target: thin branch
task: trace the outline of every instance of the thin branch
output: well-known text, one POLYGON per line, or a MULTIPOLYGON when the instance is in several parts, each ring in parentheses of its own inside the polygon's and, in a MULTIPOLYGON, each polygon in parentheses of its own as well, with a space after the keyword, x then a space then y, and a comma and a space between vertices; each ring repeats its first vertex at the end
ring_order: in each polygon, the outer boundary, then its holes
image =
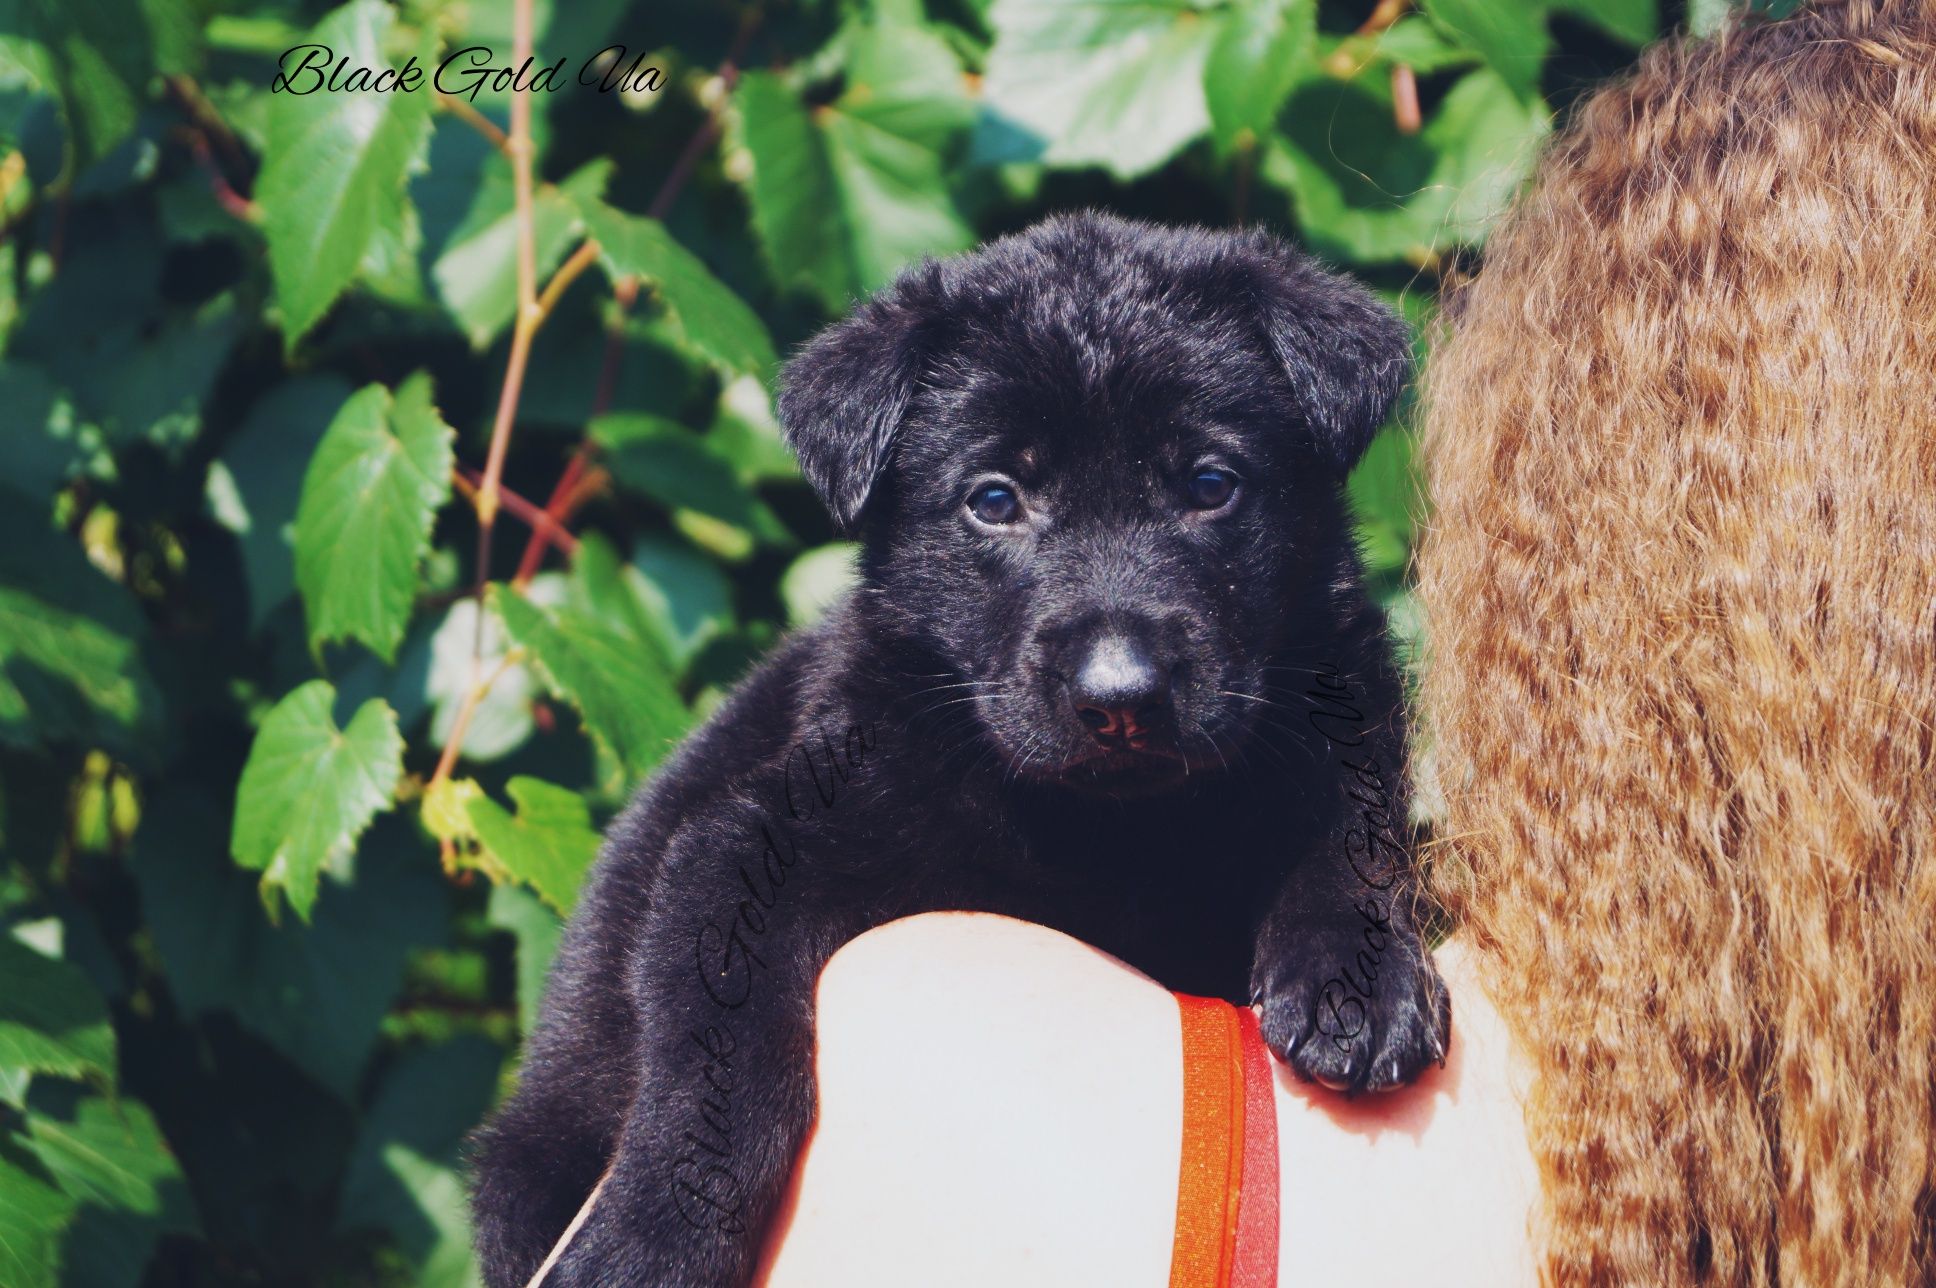
POLYGON ((600 247, 595 239, 588 238, 555 272, 537 300, 533 331, 548 317, 565 291, 573 281, 596 262, 600 247))
MULTIPOLYGON (((569 556, 576 553, 578 540, 554 520, 547 510, 507 488, 500 487, 499 495, 503 510, 531 527, 536 538, 543 544, 554 546, 569 556)), ((453 468, 453 482, 461 494, 474 503, 478 495, 480 477, 475 470, 460 465, 453 468)))
MULTIPOLYGON (((704 119, 683 147, 646 211, 648 217, 663 221, 691 177, 700 159, 720 139, 722 112, 739 78, 739 63, 762 18, 758 6, 746 10, 732 46, 718 70, 721 90, 704 119)), ((590 414, 594 419, 611 408, 623 355, 626 316, 635 304, 641 285, 636 275, 617 279, 613 288, 615 305, 606 322, 605 341, 590 414)), ((594 447, 588 437, 580 441, 548 499, 546 509, 556 522, 563 522, 588 493, 578 489, 594 447)), ((542 563, 545 546, 535 530, 523 550, 514 583, 519 586, 527 585, 542 563)))
POLYGON ((1403 135, 1417 134, 1422 125, 1422 119, 1417 81, 1414 69, 1405 63, 1393 64, 1391 75, 1395 128, 1403 135))
MULTIPOLYGON (((485 469, 475 487, 473 501, 478 525, 473 592, 478 607, 470 668, 471 683, 430 783, 431 787, 448 777, 455 763, 470 716, 495 677, 482 676, 486 592, 489 582, 491 539, 501 499, 502 474, 533 338, 544 317, 538 306, 533 198, 531 112, 528 94, 513 94, 506 148, 514 173, 517 282, 517 309, 506 368, 494 420, 485 469)), ((513 0, 513 65, 523 65, 532 57, 534 0, 513 0)))
MULTIPOLYGON (((590 454, 590 440, 584 439, 572 454, 546 502, 545 513, 554 523, 563 524, 584 494, 578 485, 584 474, 590 454)), ((520 589, 529 584, 540 568, 547 544, 535 527, 523 553, 512 584, 520 589)))
POLYGON ((259 205, 233 188, 217 163, 206 136, 199 130, 190 128, 184 131, 194 157, 207 176, 214 196, 225 212, 242 221, 256 223, 262 219, 262 211, 259 205))
POLYGON ((456 716, 437 765, 430 781, 431 786, 448 779, 454 767, 475 710, 489 690, 510 667, 524 658, 523 650, 511 647, 504 654, 493 671, 489 675, 476 680, 467 691, 456 716))
POLYGON ((488 140, 501 153, 508 157, 514 156, 509 136, 493 122, 481 113, 466 99, 448 94, 439 94, 436 101, 441 108, 474 128, 488 140))

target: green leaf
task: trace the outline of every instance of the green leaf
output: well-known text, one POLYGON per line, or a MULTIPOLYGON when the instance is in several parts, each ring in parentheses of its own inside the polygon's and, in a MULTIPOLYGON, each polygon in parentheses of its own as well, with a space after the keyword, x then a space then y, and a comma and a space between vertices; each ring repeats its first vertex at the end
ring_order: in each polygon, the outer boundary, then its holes
POLYGON ((358 837, 377 812, 388 809, 402 770, 403 745, 392 709, 380 698, 367 701, 341 731, 331 715, 336 691, 327 681, 313 680, 292 691, 269 712, 258 730, 239 783, 231 843, 232 854, 243 867, 263 872, 261 887, 266 906, 275 911, 275 891, 282 889, 305 922, 315 904, 321 871, 346 863, 358 837))
POLYGON ((580 202, 588 232, 599 241, 601 262, 614 281, 635 276, 652 288, 686 347, 728 372, 768 377, 778 360, 763 323, 743 301, 708 270, 700 260, 676 242, 657 220, 627 214, 595 200, 580 202))
POLYGON ((61 1241, 77 1209, 74 1200, 0 1152, 0 1282, 11 1288, 55 1288, 61 1281, 61 1241))
POLYGON ((587 871, 598 854, 601 838, 591 823, 588 806, 581 795, 535 778, 517 775, 506 786, 517 808, 515 817, 488 796, 476 796, 468 802, 469 817, 480 841, 512 876, 529 885, 562 914, 569 915, 587 871))
POLYGON ((394 397, 381 385, 368 386, 349 399, 334 418, 307 469, 295 523, 295 572, 307 608, 312 651, 329 639, 356 637, 389 662, 405 631, 418 583, 418 568, 427 552, 436 509, 449 497, 454 432, 435 410, 428 374, 420 372, 406 381, 394 397))
POLYGON ((512 933, 516 946, 516 985, 521 1032, 527 1035, 535 1029, 550 965, 562 937, 563 925, 558 915, 532 892, 514 885, 493 885, 486 908, 489 924, 512 933))
POLYGON ((111 377, 105 389, 90 395, 107 438, 119 445, 146 438, 177 458, 201 432, 204 405, 243 326, 230 298, 222 295, 190 316, 171 317, 152 335, 142 335, 112 363, 98 366, 97 374, 111 377))
POLYGON ((1543 102, 1524 100, 1493 71, 1480 68, 1460 78, 1418 135, 1401 135, 1393 124, 1389 88, 1383 81, 1307 82, 1294 91, 1280 120, 1283 133, 1268 144, 1259 173, 1290 192, 1306 242, 1319 253, 1363 263, 1423 262, 1458 244, 1478 244, 1527 171, 1551 125, 1543 102))
POLYGON ((563 587, 562 603, 595 619, 633 640, 640 648, 649 650, 669 673, 672 669, 671 653, 652 608, 649 587, 641 573, 623 563, 611 543, 595 531, 582 537, 563 587))
POLYGON ((343 1182, 337 1225, 344 1230, 371 1229, 391 1231, 415 1268, 409 1282, 421 1288, 463 1288, 478 1281, 472 1258, 466 1189, 460 1163, 464 1139, 493 1103, 503 1051, 480 1037, 468 1036, 405 1054, 390 1068, 363 1122, 343 1182))
POLYGON ((155 72, 194 72, 200 56, 197 18, 181 0, 93 0, 85 4, 67 4, 52 0, 21 0, 7 15, 7 31, 26 37, 18 51, 32 76, 59 97, 76 163, 83 167, 104 154, 132 131, 155 72))
POLYGON ((738 473, 733 462, 713 441, 663 417, 634 413, 599 416, 587 429, 592 438, 604 448, 606 464, 619 483, 672 507, 691 510, 723 522, 764 544, 786 547, 794 541, 789 531, 738 473))
MULTIPOLYGON (((477 675, 496 677, 473 708, 460 753, 471 761, 490 761, 510 754, 530 737, 535 723, 531 703, 538 687, 529 667, 505 660, 507 645, 501 620, 495 610, 485 610, 481 651, 477 655, 477 675)), ((442 747, 455 731, 456 717, 473 683, 473 650, 478 641, 478 604, 467 597, 452 604, 431 640, 431 662, 424 689, 433 706, 430 733, 432 742, 442 747)), ((543 588, 557 583, 534 579, 530 593, 543 599, 543 588)))
MULTIPOLYGON (((285 346, 292 350, 349 285, 380 236, 403 237, 408 214, 407 175, 423 156, 430 131, 431 92, 375 93, 318 91, 306 94, 276 93, 270 98, 267 147, 253 197, 263 209, 276 297, 282 309, 285 346)), ((383 52, 395 20, 395 9, 379 0, 353 0, 325 17, 309 36, 309 42, 326 45, 355 67, 392 67, 383 52)), ((427 43, 419 63, 434 61, 427 43)), ((434 29, 427 29, 426 42, 434 40, 434 29)))
MULTIPOLYGON (((508 160, 495 157, 488 161, 476 197, 462 223, 454 230, 432 269, 442 299, 476 349, 486 348, 514 319, 517 305, 516 224, 513 182, 508 160)), ((579 168, 560 185, 540 184, 533 195, 533 222, 536 269, 540 286, 582 233, 581 205, 595 201, 603 191, 613 165, 602 157, 579 168)))
POLYGON ((1246 134, 1253 139, 1267 131, 1290 88, 1306 71, 1316 40, 1316 0, 1247 0, 1234 6, 1223 21, 1207 59, 1204 87, 1209 114, 1220 146, 1228 147, 1246 134))
POLYGON ((576 706, 588 729, 636 779, 642 776, 665 755, 687 727, 690 717, 662 665, 630 635, 615 630, 585 611, 566 607, 551 613, 515 591, 496 587, 493 599, 514 643, 528 650, 553 690, 576 706))
POLYGON ((1547 28, 1547 6, 1530 0, 1420 0, 1424 12, 1458 42, 1480 54, 1488 64, 1522 99, 1533 99, 1538 93, 1540 76, 1550 44, 1547 28))
POLYGON ((789 625, 795 627, 808 625, 815 621, 856 581, 859 546, 851 542, 837 542, 807 552, 798 557, 782 576, 780 586, 781 597, 787 606, 789 625))
POLYGON ((0 1026, 0 1068, 73 1079, 89 1078, 108 1085, 114 1081, 116 1046, 105 1003, 83 972, 69 963, 42 955, 4 932, 0 934, 0 1026))
POLYGON ((632 566, 640 576, 639 582, 632 582, 644 610, 676 666, 682 670, 713 637, 733 627, 732 586, 716 564, 685 545, 669 540, 645 538, 633 549, 632 566))
POLYGON ((1406 14, 1384 31, 1369 35, 1350 35, 1338 40, 1333 55, 1361 68, 1374 67, 1386 71, 1397 65, 1408 67, 1420 77, 1481 64, 1483 60, 1476 52, 1455 43, 1428 19, 1416 14, 1406 14))
POLYGON ((1102 166, 1118 179, 1133 179, 1152 171, 1209 130, 1213 119, 1205 90, 1213 50, 1225 45, 1220 73, 1243 67, 1242 83, 1219 91, 1228 120, 1239 122, 1270 90, 1269 83, 1282 69, 1256 65, 1265 54, 1256 45, 1277 46, 1270 20, 1255 14, 1253 5, 1212 5, 1189 0, 997 0, 989 14, 996 38, 988 57, 985 99, 989 111, 977 138, 977 154, 987 160, 1037 160, 1058 167, 1102 166), (1232 22, 1253 24, 1251 32, 1226 33, 1232 22))
POLYGON ((160 700, 139 653, 147 629, 130 598, 89 563, 80 549, 63 535, 36 521, 23 503, 0 488, 0 743, 31 747, 51 743, 96 743, 132 752, 150 748, 160 700))
POLYGON ((179 1231, 194 1229, 193 1205, 182 1182, 180 1169, 148 1108, 125 1096, 113 1101, 87 1094, 51 1113, 38 1097, 27 1119, 29 1146, 66 1193, 88 1205, 156 1219, 160 1228, 179 1231))
POLYGON ((732 99, 733 156, 750 160, 749 196, 755 228, 782 289, 806 288, 828 312, 843 312, 855 298, 875 290, 916 257, 965 249, 974 238, 949 191, 942 164, 968 132, 973 107, 960 89, 960 64, 944 42, 920 28, 884 25, 858 28, 849 41, 844 89, 833 102, 811 108, 783 78, 767 72, 746 73, 732 99))
POLYGON ((160 1233, 196 1233, 199 1223, 180 1167, 146 1106, 126 1097, 111 1102, 100 1097, 68 1095, 65 1087, 46 1095, 38 1086, 27 1121, 27 1145, 66 1195, 75 1200, 80 1210, 67 1234, 62 1261, 66 1283, 138 1285, 160 1233))
POLYGON ((734 463, 743 480, 756 484, 775 480, 798 481, 800 477, 797 460, 786 443, 766 387, 752 377, 744 376, 725 382, 706 436, 734 463))

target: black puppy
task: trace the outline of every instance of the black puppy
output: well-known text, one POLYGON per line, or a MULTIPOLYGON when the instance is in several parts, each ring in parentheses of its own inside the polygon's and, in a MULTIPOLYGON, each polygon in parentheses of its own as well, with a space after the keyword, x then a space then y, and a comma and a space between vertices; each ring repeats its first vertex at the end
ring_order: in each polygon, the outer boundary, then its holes
POLYGON ((786 369, 780 415, 809 479, 862 549, 860 585, 819 624, 788 639, 655 777, 613 829, 560 953, 517 1091, 477 1140, 475 1214, 485 1276, 494 1287, 524 1283, 611 1162, 608 1185, 548 1281, 569 1286, 744 1284, 814 1110, 813 1000, 818 971, 835 949, 870 926, 927 909, 995 910, 1060 928, 1130 962, 1176 990, 1263 1003, 1266 1041, 1299 1072, 1333 1087, 1387 1089, 1444 1054, 1450 1005, 1415 928, 1397 679, 1348 538, 1340 485, 1406 377, 1410 353, 1402 325, 1370 297, 1264 233, 1168 229, 1091 214, 1057 218, 964 257, 922 264, 804 348, 786 369))

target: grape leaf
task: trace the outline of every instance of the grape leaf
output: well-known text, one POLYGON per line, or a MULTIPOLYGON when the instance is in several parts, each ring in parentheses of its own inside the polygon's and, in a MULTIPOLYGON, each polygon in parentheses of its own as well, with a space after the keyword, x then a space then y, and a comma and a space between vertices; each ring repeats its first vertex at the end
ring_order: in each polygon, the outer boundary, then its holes
POLYGON ((292 691, 268 713, 257 733, 239 783, 231 840, 232 854, 243 867, 262 872, 261 888, 266 907, 274 914, 277 890, 283 891, 304 921, 308 921, 317 896, 321 871, 345 863, 357 838, 377 812, 388 809, 401 774, 403 745, 392 709, 381 698, 367 700, 344 729, 338 729, 331 714, 336 692, 327 680, 313 680, 292 691))
POLYGON ((60 3, 56 0, 26 0, 6 13, 8 34, 25 37, 13 51, 33 79, 58 96, 78 170, 105 154, 133 130, 154 72, 196 72, 200 58, 199 17, 181 0, 92 0, 85 4, 60 3))
POLYGON ((312 651, 326 639, 357 638, 389 662, 404 634, 418 582, 418 567, 427 552, 436 509, 449 497, 453 432, 433 406, 429 375, 418 372, 393 395, 381 385, 367 386, 343 404, 318 447, 306 473, 295 523, 295 570, 307 611, 312 651))
POLYGON ((108 1084, 115 1078, 116 1046, 104 1000, 78 967, 35 951, 8 934, 0 933, 0 1014, 0 1069, 25 1071, 73 1079, 92 1078, 108 1084))
MULTIPOLYGON (((532 733, 534 718, 531 704, 537 687, 527 666, 506 660, 507 647, 501 622, 493 611, 485 610, 476 675, 494 678, 473 708, 460 751, 470 761, 496 760, 517 749, 532 733)), ((456 718, 473 683, 473 650, 479 643, 478 601, 467 597, 453 604, 431 639, 431 661, 425 683, 425 695, 432 704, 431 741, 443 747, 455 731, 456 718)), ((535 594, 545 583, 534 580, 530 588, 535 594)))
POLYGON ((1420 0, 1423 10, 1437 25, 1467 47, 1480 54, 1491 69, 1522 98, 1531 99, 1537 95, 1540 76, 1550 44, 1546 4, 1524 0, 1420 0))
POLYGON ((1290 88, 1305 71, 1316 43, 1316 0, 1249 0, 1234 6, 1223 20, 1206 62, 1204 89, 1209 114, 1219 146, 1228 147, 1247 131, 1253 139, 1268 129, 1290 88))
POLYGON ((69 1231, 62 1259, 65 1282, 88 1284, 138 1284, 160 1233, 195 1233, 200 1226, 180 1168, 149 1110, 134 1099, 71 1094, 72 1088, 37 1086, 27 1119, 27 1145, 66 1195, 78 1202, 84 1214, 69 1231))
POLYGON ((496 587, 493 600, 513 641, 528 651, 554 691, 574 704, 592 735, 603 743, 635 777, 640 777, 661 759, 687 727, 690 717, 662 665, 630 635, 617 631, 584 610, 567 606, 550 613, 519 593, 496 587))
POLYGON ((1478 243, 1525 173, 1550 126, 1544 102, 1524 99, 1493 71, 1481 67, 1460 78, 1418 135, 1400 135, 1393 124, 1389 85, 1362 77, 1347 83, 1311 81, 1296 88, 1280 118, 1282 133, 1267 144, 1259 172, 1266 180, 1290 191, 1307 244, 1322 254, 1364 263, 1420 262, 1457 243, 1478 243))
POLYGON ((78 1206, 73 1199, 0 1153, 0 1282, 11 1288, 53 1288, 62 1281, 60 1248, 62 1234, 72 1220, 78 1206))
POLYGON ((918 27, 884 25, 858 28, 849 41, 844 89, 833 102, 811 108, 783 78, 767 72, 746 73, 733 97, 733 155, 751 159, 748 189, 755 229, 783 289, 807 288, 829 312, 843 312, 855 298, 884 284, 905 264, 918 256, 967 248, 974 238, 948 190, 942 162, 966 136, 974 109, 960 89, 961 65, 940 38, 918 27))
POLYGON ((587 431, 605 450, 605 462, 619 483, 674 508, 694 511, 719 521, 765 544, 784 547, 794 543, 790 533, 714 441, 666 418, 638 413, 617 413, 596 418, 587 431))
MULTIPOLYGON (((254 196, 264 213, 271 272, 282 313, 285 346, 292 351, 353 280, 380 236, 403 239, 407 218, 406 177, 423 156, 430 133, 430 109, 434 95, 425 89, 409 93, 314 92, 273 94, 269 105, 267 145, 254 196)), ((323 18, 307 41, 327 46, 355 67, 390 67, 383 50, 395 21, 395 10, 381 0, 352 0, 323 18)), ((419 63, 435 62, 427 43, 419 63)), ((434 24, 426 24, 426 42, 435 41, 434 24)))
MULTIPOLYGON (((1205 92, 1206 73, 1232 7, 1211 8, 1188 0, 996 0, 989 14, 996 39, 989 52, 985 101, 990 109, 977 131, 976 154, 986 160, 1039 160, 1054 167, 1103 166, 1120 179, 1134 179, 1156 168, 1211 128, 1211 115, 1205 92)), ((1251 95, 1233 89, 1225 98, 1227 119, 1237 119, 1236 104, 1251 95)))
POLYGON ((673 239, 658 220, 627 214, 596 200, 580 202, 588 232, 599 241, 601 261, 614 281, 636 276, 652 288, 686 347, 728 372, 768 377, 777 360, 770 338, 756 314, 693 255, 673 239))
MULTIPOLYGON (((1553 7, 1576 15, 1626 43, 1637 46, 1645 43, 1658 35, 1659 15, 1656 0, 1554 0, 1553 7)), ((1703 0, 1694 0, 1690 7, 1690 21, 1698 24, 1700 11, 1704 6, 1703 0)))
POLYGON ((478 838, 507 872, 530 886, 562 914, 569 916, 584 878, 598 852, 601 837, 591 824, 589 810, 581 795, 535 778, 517 775, 508 781, 507 790, 518 808, 515 817, 487 795, 475 795, 468 802, 468 814, 478 838))

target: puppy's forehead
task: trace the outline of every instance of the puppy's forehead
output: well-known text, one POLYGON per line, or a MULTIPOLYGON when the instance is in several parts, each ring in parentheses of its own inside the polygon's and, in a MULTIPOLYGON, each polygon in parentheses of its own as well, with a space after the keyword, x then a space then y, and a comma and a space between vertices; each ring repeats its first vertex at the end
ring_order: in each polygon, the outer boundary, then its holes
POLYGON ((927 382, 931 405, 960 429, 1054 444, 1146 435, 1158 427, 1222 427, 1231 433, 1277 409, 1286 391, 1260 337, 1239 310, 1208 301, 1148 273, 1117 279, 1088 273, 1053 281, 1008 283, 1005 290, 982 292, 949 330, 927 382))

